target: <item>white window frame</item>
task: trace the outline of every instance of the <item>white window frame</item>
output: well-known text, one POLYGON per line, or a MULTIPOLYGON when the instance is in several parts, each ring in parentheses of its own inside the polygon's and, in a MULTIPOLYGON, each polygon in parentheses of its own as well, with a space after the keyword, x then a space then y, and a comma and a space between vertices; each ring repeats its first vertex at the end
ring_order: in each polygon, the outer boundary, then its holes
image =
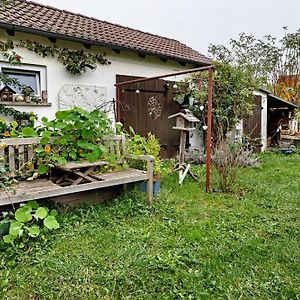
POLYGON ((23 64, 20 66, 11 66, 9 63, 5 62, 0 62, 1 72, 5 74, 10 72, 15 73, 22 74, 27 75, 25 74, 31 75, 36 75, 36 79, 37 93, 34 95, 40 97, 42 96, 42 92, 43 90, 47 90, 46 79, 46 66, 36 65, 23 64))

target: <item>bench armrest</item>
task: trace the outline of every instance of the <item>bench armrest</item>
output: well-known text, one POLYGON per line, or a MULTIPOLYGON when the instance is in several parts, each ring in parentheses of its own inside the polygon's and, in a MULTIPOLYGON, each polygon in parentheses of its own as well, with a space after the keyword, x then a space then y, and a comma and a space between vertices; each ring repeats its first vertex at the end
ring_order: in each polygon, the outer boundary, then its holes
POLYGON ((138 155, 138 156, 130 154, 126 154, 125 157, 125 158, 132 159, 143 160, 147 162, 147 173, 148 177, 147 188, 148 200, 150 204, 153 204, 153 181, 154 173, 153 175, 154 167, 154 162, 155 158, 151 155, 138 155))
POLYGON ((130 159, 143 160, 149 162, 147 161, 151 162, 154 162, 155 159, 154 158, 152 155, 136 155, 128 154, 128 152, 125 156, 125 158, 130 159))

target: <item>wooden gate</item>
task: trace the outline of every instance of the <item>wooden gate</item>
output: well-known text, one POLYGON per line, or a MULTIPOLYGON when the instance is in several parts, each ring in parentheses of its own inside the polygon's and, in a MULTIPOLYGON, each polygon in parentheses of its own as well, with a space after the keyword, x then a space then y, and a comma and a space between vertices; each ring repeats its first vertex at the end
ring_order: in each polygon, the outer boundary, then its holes
POLYGON ((261 96, 257 95, 255 96, 254 97, 255 105, 253 109, 253 114, 248 118, 244 120, 243 121, 243 129, 244 135, 248 136, 252 139, 261 138, 261 119, 262 105, 261 100, 262 102, 261 96))
MULTIPOLYGON (((145 137, 149 131, 155 135, 161 143, 161 156, 164 158, 169 158, 175 156, 178 151, 180 137, 178 131, 171 129, 175 120, 169 120, 168 116, 177 112, 182 108, 177 102, 173 100, 175 91, 174 91, 172 82, 168 82, 160 79, 156 79, 128 85, 122 87, 121 95, 119 104, 120 106, 120 119, 127 131, 131 125, 136 132, 145 137)), ((117 83, 135 79, 139 77, 117 75, 116 79, 117 83)))

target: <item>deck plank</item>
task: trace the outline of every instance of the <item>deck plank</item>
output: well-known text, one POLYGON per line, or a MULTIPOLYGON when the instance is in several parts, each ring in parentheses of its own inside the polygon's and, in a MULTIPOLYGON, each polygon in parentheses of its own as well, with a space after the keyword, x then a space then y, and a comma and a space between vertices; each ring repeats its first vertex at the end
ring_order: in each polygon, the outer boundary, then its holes
POLYGON ((99 174, 98 179, 102 181, 98 181, 89 183, 85 183, 74 186, 70 186, 60 187, 59 185, 55 184, 49 180, 44 180, 27 181, 21 182, 11 187, 11 192, 10 190, 7 194, 4 190, 0 191, 0 205, 7 205, 13 203, 18 203, 27 201, 32 200, 44 199, 52 197, 60 196, 68 194, 87 191, 100 188, 109 187, 129 183, 147 180, 149 178, 147 173, 143 171, 133 169, 112 173, 99 174))

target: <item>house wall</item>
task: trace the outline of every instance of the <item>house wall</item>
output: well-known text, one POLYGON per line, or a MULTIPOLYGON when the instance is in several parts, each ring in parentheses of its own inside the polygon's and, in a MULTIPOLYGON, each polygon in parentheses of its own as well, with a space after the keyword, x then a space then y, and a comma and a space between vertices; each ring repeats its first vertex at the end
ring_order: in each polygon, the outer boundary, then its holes
MULTIPOLYGON (((100 64, 95 71, 87 70, 86 74, 75 76, 69 73, 62 64, 56 58, 46 57, 44 58, 24 48, 14 49, 18 54, 22 56, 22 68, 41 68, 45 74, 42 83, 42 89, 46 89, 48 93, 48 102, 52 104, 49 106, 36 105, 19 103, 15 108, 21 111, 34 111, 40 118, 44 116, 51 119, 59 109, 59 103, 58 98, 59 92, 63 86, 67 84, 96 86, 104 89, 106 101, 112 101, 116 96, 116 90, 114 86, 117 74, 146 77, 178 71, 193 67, 188 65, 184 67, 177 62, 169 60, 163 63, 159 58, 152 56, 146 56, 146 58, 140 58, 137 54, 126 51, 121 51, 121 54, 117 54, 108 48, 93 46, 91 50, 87 50, 81 43, 78 43, 69 41, 57 40, 57 46, 76 50, 81 49, 87 52, 91 51, 95 53, 101 53, 105 52, 109 61, 111 61, 111 65, 104 66, 100 64)), ((0 29, 0 40, 4 41, 11 39, 15 41, 22 40, 27 40, 36 41, 45 45, 51 45, 50 41, 45 37, 22 33, 18 33, 13 37, 9 37, 5 30, 0 29)), ((5 66, 4 60, 0 61, 0 67, 5 66)), ((111 111, 110 118, 112 119, 115 117, 111 111)))

